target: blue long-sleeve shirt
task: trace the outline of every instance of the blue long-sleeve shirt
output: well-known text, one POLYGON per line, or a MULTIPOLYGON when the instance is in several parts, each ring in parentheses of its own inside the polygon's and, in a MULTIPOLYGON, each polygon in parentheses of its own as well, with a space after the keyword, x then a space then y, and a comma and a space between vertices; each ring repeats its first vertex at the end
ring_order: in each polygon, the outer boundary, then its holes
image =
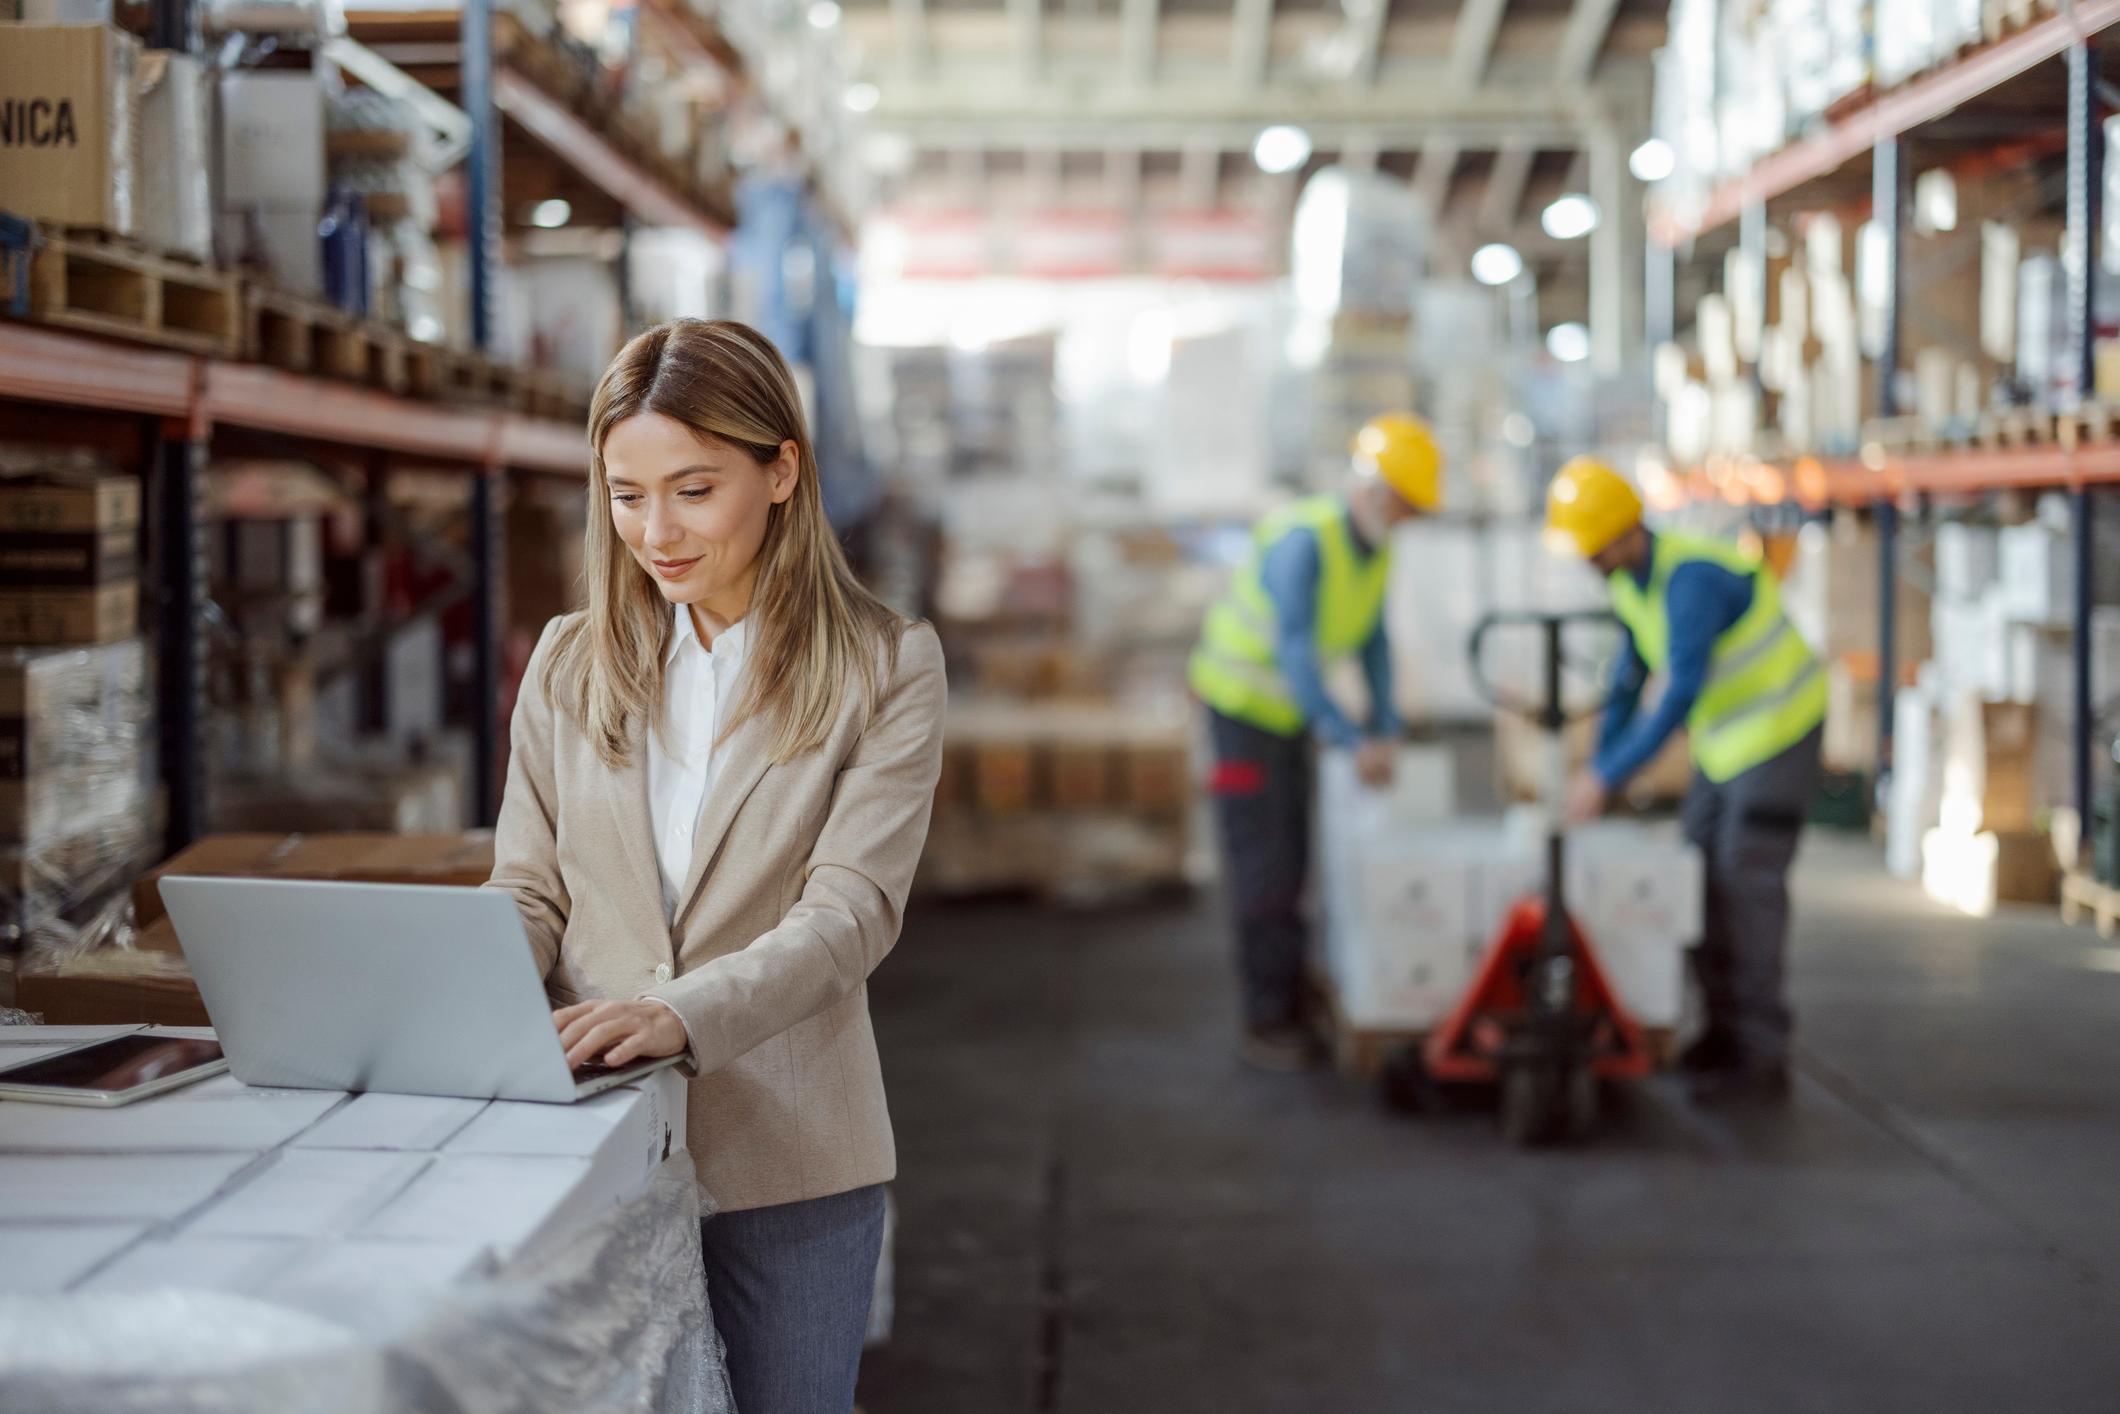
MULTIPOLYGON (((1332 745, 1348 747, 1358 744, 1364 733, 1326 693, 1315 633, 1317 595, 1322 562, 1316 534, 1306 527, 1289 531, 1265 553, 1261 567, 1261 580, 1275 610, 1278 631, 1275 647, 1276 665, 1315 731, 1332 745)), ((1370 734, 1396 736, 1400 727, 1393 703, 1389 641, 1381 618, 1360 652, 1372 702, 1370 734)), ((1359 553, 1372 553, 1350 521, 1349 530, 1359 553)))
MULTIPOLYGON (((1672 571, 1666 590, 1670 639, 1665 690, 1653 711, 1642 717, 1637 711, 1648 672, 1630 633, 1626 633, 1614 669, 1593 769, 1608 790, 1616 790, 1651 760, 1688 715, 1703 688, 1715 641, 1749 610, 1752 597, 1751 578, 1703 561, 1692 561, 1672 571)), ((1646 589, 1649 569, 1635 578, 1646 589)))

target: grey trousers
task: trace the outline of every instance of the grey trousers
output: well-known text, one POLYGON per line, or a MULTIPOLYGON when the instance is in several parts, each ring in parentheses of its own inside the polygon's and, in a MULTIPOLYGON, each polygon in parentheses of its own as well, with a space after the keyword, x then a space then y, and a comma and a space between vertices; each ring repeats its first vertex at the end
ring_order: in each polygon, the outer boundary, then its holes
POLYGON ((1274 1026, 1296 1021, 1301 1015, 1303 978, 1308 932, 1302 909, 1309 855, 1312 768, 1310 743, 1306 737, 1283 738, 1210 710, 1208 716, 1216 764, 1211 784, 1235 926, 1245 1020, 1251 1026, 1274 1026))
POLYGON ((726 1353, 726 1366, 737 1414, 849 1414, 852 1408, 885 1224, 884 1186, 872 1185, 838 1195, 717 1215, 702 1221, 702 1247, 713 1318, 726 1353))
POLYGON ((1785 1065, 1792 1022, 1783 984, 1789 916, 1788 875, 1819 777, 1821 728, 1775 757, 1718 785, 1696 772, 1680 811, 1684 833, 1703 852, 1706 882, 1702 938, 1696 956, 1710 1028, 1731 1037, 1745 1065, 1785 1065))

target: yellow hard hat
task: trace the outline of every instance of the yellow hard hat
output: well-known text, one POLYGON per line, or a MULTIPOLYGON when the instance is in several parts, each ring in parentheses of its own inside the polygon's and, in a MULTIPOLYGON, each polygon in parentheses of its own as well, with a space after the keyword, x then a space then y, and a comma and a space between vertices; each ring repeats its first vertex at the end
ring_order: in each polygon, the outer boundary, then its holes
POLYGON ((1423 511, 1434 511, 1441 503, 1442 454, 1427 423, 1410 413, 1393 413, 1376 417, 1363 426, 1355 437, 1352 450, 1357 469, 1378 476, 1410 504, 1423 511))
POLYGON ((1548 491, 1546 540, 1556 549, 1571 550, 1585 558, 1595 556, 1640 522, 1644 506, 1635 490, 1611 466, 1590 456, 1580 456, 1566 463, 1556 475, 1548 491))

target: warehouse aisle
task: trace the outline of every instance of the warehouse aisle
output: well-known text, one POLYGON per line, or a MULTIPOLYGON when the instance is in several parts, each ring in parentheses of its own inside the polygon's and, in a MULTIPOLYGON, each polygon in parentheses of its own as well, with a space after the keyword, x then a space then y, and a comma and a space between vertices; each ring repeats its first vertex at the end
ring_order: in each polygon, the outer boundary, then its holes
POLYGON ((1694 1116, 1663 1081, 1628 1105, 1616 1133, 1592 1151, 1532 1156, 1501 1148, 1485 1115, 1403 1122, 1336 1078, 1252 1076, 1229 1053, 1231 992, 1212 900, 1077 917, 1011 906, 962 907, 919 912, 872 990, 901 1147, 897 1338, 864 1369, 868 1414, 1011 1414, 1015 1411, 1477 1411, 2107 1408, 2120 1373, 2120 1218, 2110 1180, 2120 1169, 2120 953, 2037 912, 1984 925, 1946 914, 1878 871, 1866 846, 1828 840, 1811 846, 1801 873, 1803 1081, 1792 1113, 1734 1123, 1694 1116))

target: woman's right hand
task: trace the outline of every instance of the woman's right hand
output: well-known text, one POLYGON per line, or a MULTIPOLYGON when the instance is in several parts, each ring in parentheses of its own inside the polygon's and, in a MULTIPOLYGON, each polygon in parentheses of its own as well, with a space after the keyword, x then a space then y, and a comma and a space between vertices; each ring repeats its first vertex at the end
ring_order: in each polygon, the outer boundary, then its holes
POLYGON ((675 1011, 660 1002, 596 999, 557 1009, 552 1013, 571 1069, 601 1059, 606 1066, 618 1067, 640 1060, 676 1055, 686 1050, 689 1039, 675 1011))

